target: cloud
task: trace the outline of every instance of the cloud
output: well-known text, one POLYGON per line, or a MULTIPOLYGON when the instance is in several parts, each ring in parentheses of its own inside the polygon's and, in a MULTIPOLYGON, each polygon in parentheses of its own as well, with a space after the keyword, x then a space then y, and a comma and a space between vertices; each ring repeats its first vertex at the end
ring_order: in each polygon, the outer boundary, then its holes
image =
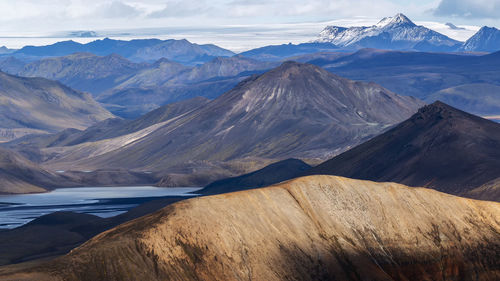
POLYGON ((141 11, 134 7, 126 3, 121 2, 117 1, 112 2, 103 4, 96 9, 96 15, 100 16, 104 18, 127 18, 139 16, 141 13, 141 11))
POLYGON ((468 18, 479 19, 489 18, 490 19, 498 19, 500 12, 500 0, 441 0, 438 6, 434 11, 434 15, 439 16, 447 16, 468 18))
POLYGON ((189 17, 198 16, 206 14, 210 9, 208 5, 207 5, 205 1, 183 1, 173 0, 175 1, 170 1, 166 3, 162 9, 156 10, 146 15, 151 18, 168 18, 189 17))

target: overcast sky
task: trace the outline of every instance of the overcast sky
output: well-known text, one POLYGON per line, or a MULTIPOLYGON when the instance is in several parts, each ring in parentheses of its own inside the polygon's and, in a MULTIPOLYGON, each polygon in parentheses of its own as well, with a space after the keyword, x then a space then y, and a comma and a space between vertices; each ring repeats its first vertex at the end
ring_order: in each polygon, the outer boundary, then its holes
MULTIPOLYGON (((256 44, 265 43, 295 42, 314 37, 326 24, 353 25, 367 25, 375 23, 380 18, 402 12, 418 23, 439 28, 439 23, 451 22, 456 25, 479 26, 485 25, 500 26, 500 0, 316 0, 189 0, 36 0, 0 0, 0 36, 4 37, 49 36, 75 30, 93 30, 103 35, 117 35, 143 37, 170 37, 175 38, 186 37, 192 41, 205 43, 211 40, 230 48, 243 49, 256 44), (254 44, 248 41, 261 36, 254 44)), ((16 47, 29 41, 0 38, 0 44, 16 47)), ((467 32, 447 35, 461 39, 469 35, 473 28, 467 32)), ((36 40, 31 44, 38 44, 36 40)))

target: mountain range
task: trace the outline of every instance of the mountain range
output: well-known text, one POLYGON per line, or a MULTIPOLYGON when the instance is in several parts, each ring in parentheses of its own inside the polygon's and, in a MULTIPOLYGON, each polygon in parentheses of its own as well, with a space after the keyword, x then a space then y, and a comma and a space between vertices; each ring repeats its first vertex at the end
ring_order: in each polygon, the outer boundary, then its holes
POLYGON ((335 26, 327 26, 320 34, 316 42, 329 42, 340 47, 356 49, 370 47, 368 48, 407 50, 432 51, 451 51, 459 47, 461 43, 446 36, 422 26, 418 26, 403 14, 398 14, 393 17, 388 17, 383 19, 375 25, 367 27, 352 27, 348 28, 335 26))
POLYGON ((465 42, 461 42, 425 27, 417 25, 404 15, 400 13, 392 17, 386 17, 373 26, 356 26, 352 27, 328 26, 321 31, 318 37, 314 42, 321 43, 331 43, 341 48, 355 50, 363 48, 371 48, 391 50, 405 50, 435 52, 452 52, 456 51, 479 52, 494 52, 500 50, 499 44, 500 32, 497 28, 483 27, 477 33, 465 42))
POLYGON ((127 41, 106 38, 94 41, 84 44, 72 41, 65 41, 45 46, 26 46, 12 53, 13 56, 25 59, 31 60, 42 57, 66 56, 71 54, 85 52, 94 54, 100 56, 105 56, 113 54, 119 55, 137 62, 152 62, 162 58, 166 58, 170 60, 185 64, 194 65, 208 61, 215 57, 235 55, 230 51, 210 44, 204 45, 200 45, 192 43, 184 39, 180 40, 139 39, 127 41))
POLYGON ((24 78, 0 72, 0 141, 8 141, 32 133, 53 133, 67 128, 84 129, 100 121, 114 116, 98 104, 89 94, 76 91, 57 82, 41 78, 24 78))
POLYGON ((497 78, 500 73, 500 52, 484 55, 465 55, 446 53, 408 52, 371 49, 363 49, 351 54, 340 56, 333 54, 330 59, 327 54, 320 57, 305 61, 322 67, 331 72, 354 80, 375 82, 399 94, 417 97, 429 103, 439 100, 443 100, 453 106, 478 115, 498 115, 499 111, 500 96, 496 94, 496 90, 500 84, 497 78))
POLYGON ((108 167, 117 167, 150 171, 160 170, 193 175, 205 171, 213 178, 218 170, 233 171, 229 162, 238 167, 256 168, 255 163, 268 163, 273 160, 293 157, 326 159, 378 134, 412 115, 423 103, 417 99, 397 95, 373 83, 360 83, 341 78, 313 65, 287 62, 280 66, 259 76, 253 76, 214 100, 190 112, 129 134, 113 138, 70 146, 45 148, 41 150, 45 158, 44 165, 55 170, 63 169, 92 170, 108 167))
POLYGON ((274 280, 449 280, 476 278, 483 280, 494 280, 500 277, 498 270, 500 249, 498 214, 498 203, 465 199, 426 189, 416 189, 393 183, 377 183, 330 176, 312 176, 297 179, 278 185, 262 189, 191 199, 176 203, 154 213, 121 225, 98 235, 66 255, 47 262, 31 263, 0 269, 0 277, 10 280, 109 280, 110 276, 122 280, 241 280, 245 279, 274 280))

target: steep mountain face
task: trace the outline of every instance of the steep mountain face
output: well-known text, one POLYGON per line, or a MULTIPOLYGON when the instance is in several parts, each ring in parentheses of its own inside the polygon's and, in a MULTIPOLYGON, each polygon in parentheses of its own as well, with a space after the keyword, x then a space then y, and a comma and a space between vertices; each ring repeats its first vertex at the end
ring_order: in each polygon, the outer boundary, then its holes
POLYGON ((312 43, 292 44, 272 45, 254 49, 240 53, 240 55, 251 58, 264 61, 281 61, 287 58, 309 54, 321 52, 330 52, 337 51, 338 47, 333 44, 327 42, 325 43, 312 43))
POLYGON ((463 112, 440 102, 436 102, 419 110, 414 116, 385 133, 334 158, 308 171, 307 174, 331 174, 361 179, 397 182, 412 186, 423 186, 454 194, 465 194, 469 191, 497 178, 500 173, 500 124, 463 112))
POLYGON ((495 52, 500 50, 500 30, 496 28, 484 26, 473 36, 464 43, 461 49, 465 51, 484 52, 495 52))
POLYGON ((399 94, 413 96, 430 103, 443 98, 451 105, 465 111, 480 115, 500 115, 495 106, 500 100, 500 95, 495 95, 495 90, 500 84, 498 77, 500 73, 500 52, 481 56, 439 53, 409 52, 368 49, 363 49, 351 55, 335 58, 322 57, 314 59, 308 62, 322 67, 331 72, 354 80, 367 81, 372 81, 381 85, 386 88, 399 94))
POLYGON ((274 159, 284 159, 292 157, 313 158, 326 158, 365 140, 410 116, 421 106, 422 102, 410 97, 399 96, 373 83, 360 83, 341 78, 313 65, 288 62, 262 75, 252 77, 208 104, 183 116, 160 123, 131 135, 125 136, 102 142, 85 144, 85 149, 67 147, 60 150, 58 156, 56 151, 46 151, 54 157, 45 164, 54 167, 70 165, 92 169, 98 167, 114 167, 156 169, 166 170, 173 167, 179 167, 195 161, 201 161, 205 163, 257 158, 274 159), (92 149, 91 158, 87 152, 87 149, 92 149))
POLYGON ((383 19, 374 26, 366 27, 352 27, 348 28, 335 26, 327 26, 320 34, 316 42, 330 42, 340 47, 355 48, 368 48, 391 49, 431 51, 451 51, 458 48, 461 43, 439 33, 415 24, 403 14, 398 14, 393 17, 388 17, 383 19))
POLYGON ((2 141, 7 141, 22 135, 16 132, 54 132, 69 128, 84 129, 99 121, 113 117, 113 115, 103 108, 88 94, 75 91, 59 83, 41 78, 24 78, 13 76, 0 72, 0 128, 4 132, 2 141), (11 137, 6 133, 14 132, 11 137))
POLYGON ((142 39, 126 41, 106 38, 102 40, 97 40, 86 44, 82 44, 72 41, 59 42, 52 45, 44 46, 26 46, 14 53, 15 56, 32 58, 41 57, 64 56, 79 52, 88 52, 96 55, 103 56, 114 54, 136 61, 148 61, 152 62, 164 58, 177 62, 187 64, 195 64, 208 61, 219 56, 231 56, 235 54, 230 51, 223 49, 214 45, 200 45, 191 43, 186 40, 172 40, 142 39))
POLYGON ((25 66, 22 71, 18 72, 17 75, 28 77, 41 77, 59 81, 77 90, 89 92, 95 95, 95 96, 104 91, 114 87, 129 78, 137 72, 147 67, 147 64, 139 64, 133 63, 122 57, 114 54, 102 57, 87 53, 77 53, 68 56, 52 58, 48 58, 33 62, 25 66))
POLYGON ((1 270, 3 279, 42 280, 256 280, 475 280, 495 280, 500 278, 498 254, 500 255, 499 223, 500 207, 499 203, 478 201, 451 196, 431 190, 410 188, 394 183, 376 183, 329 176, 316 176, 301 178, 268 188, 186 200, 169 206, 155 213, 124 224, 99 235, 65 256, 44 264, 1 270))
POLYGON ((302 174, 312 167, 301 160, 295 159, 286 159, 269 165, 264 168, 254 172, 240 176, 216 181, 208 185, 202 190, 197 192, 198 194, 209 195, 226 193, 250 189, 272 185, 295 177, 302 174))

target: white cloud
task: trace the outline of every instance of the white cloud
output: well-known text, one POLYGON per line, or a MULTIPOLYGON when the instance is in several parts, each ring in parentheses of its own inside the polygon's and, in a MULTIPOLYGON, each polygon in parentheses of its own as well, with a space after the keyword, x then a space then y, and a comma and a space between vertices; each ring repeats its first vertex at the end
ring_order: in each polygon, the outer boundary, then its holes
POLYGON ((434 11, 434 14, 440 16, 448 16, 468 18, 477 18, 482 19, 487 18, 498 19, 500 14, 500 0, 441 0, 438 6, 434 11))

